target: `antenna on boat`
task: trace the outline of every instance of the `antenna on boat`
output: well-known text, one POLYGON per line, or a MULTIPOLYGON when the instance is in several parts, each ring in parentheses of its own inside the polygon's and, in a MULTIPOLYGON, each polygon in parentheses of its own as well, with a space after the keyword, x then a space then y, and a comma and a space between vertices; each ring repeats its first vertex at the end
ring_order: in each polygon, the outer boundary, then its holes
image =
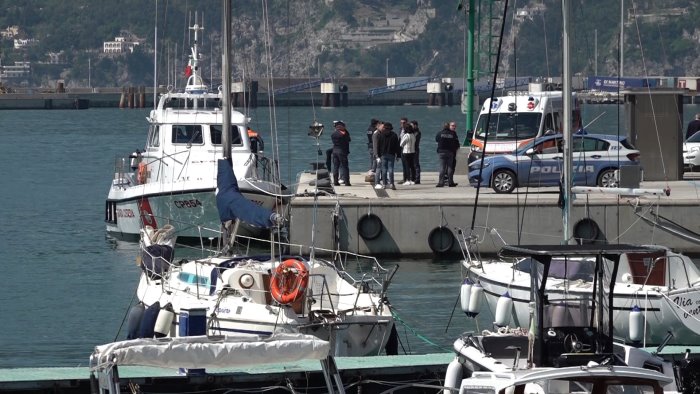
POLYGON ((230 56, 231 16, 231 7, 230 0, 222 0, 222 27, 223 31, 222 38, 222 99, 222 113, 223 117, 222 126, 222 136, 223 158, 228 160, 231 156, 231 137, 230 133, 231 123, 231 106, 230 102, 231 94, 231 87, 230 66, 229 62, 230 56))
POLYGON ((158 21, 157 17, 158 13, 158 0, 155 0, 155 20, 154 43, 154 67, 153 90, 153 106, 155 110, 157 103, 157 62, 158 44, 157 46, 158 38, 158 27, 157 29, 158 21))

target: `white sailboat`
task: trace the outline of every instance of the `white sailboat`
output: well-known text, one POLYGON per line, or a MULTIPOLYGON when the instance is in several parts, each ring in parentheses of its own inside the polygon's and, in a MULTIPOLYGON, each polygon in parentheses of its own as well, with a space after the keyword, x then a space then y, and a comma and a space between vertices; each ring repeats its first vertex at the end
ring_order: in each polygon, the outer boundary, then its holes
MULTIPOLYGON (((613 308, 615 335, 624 342, 650 346, 660 344, 670 331, 672 336, 671 343, 682 345, 700 345, 700 271, 689 257, 666 248, 655 248, 653 252, 624 254, 617 265, 617 283, 613 308), (639 312, 643 318, 641 330, 636 330, 632 322, 639 312)), ((460 243, 465 256, 463 263, 470 281, 483 287, 486 298, 483 306, 494 312, 500 298, 507 293, 514 306, 501 325, 524 326, 529 325, 530 283, 529 260, 482 257, 478 252, 478 237, 470 235, 460 243)), ((575 109, 572 105, 572 97, 568 45, 563 45, 565 63, 563 81, 563 118, 564 138, 563 189, 563 222, 564 244, 573 241, 571 211, 574 192, 585 193, 596 191, 601 192, 636 195, 641 202, 645 193, 662 199, 665 191, 655 190, 611 188, 572 188, 572 159, 575 153, 572 148, 572 115, 575 109)), ((585 297, 593 283, 593 260, 576 258, 552 261, 552 271, 547 290, 550 304, 565 307, 585 297)), ((579 223, 587 224, 591 232, 598 232, 598 226, 588 218, 579 223)), ((605 261, 606 269, 611 270, 612 263, 605 261)), ((599 240, 587 240, 597 245, 599 240)), ((563 36, 568 40, 566 31, 563 36)))
MULTIPOLYGON (((469 272, 460 290, 461 308, 471 317, 477 317, 484 305, 488 305, 494 317, 493 326, 479 334, 465 333, 454 342, 455 358, 448 367, 445 378, 446 394, 450 391, 490 393, 513 392, 519 393, 677 392, 697 384, 687 379, 693 375, 690 364, 674 368, 673 363, 658 357, 657 353, 674 337, 668 334, 655 353, 651 353, 616 339, 623 314, 619 307, 621 292, 632 287, 634 276, 629 279, 632 283, 619 283, 620 273, 632 266, 631 261, 637 259, 651 271, 664 260, 661 277, 672 263, 664 247, 600 243, 573 245, 566 242, 561 245, 506 245, 500 250, 498 259, 487 261, 474 256, 472 249, 466 249, 465 266, 469 272)), ((571 191, 571 121, 571 101, 569 54, 569 0, 562 0, 564 64, 564 79, 565 189, 571 191)), ((651 312, 648 308, 643 312, 637 308, 624 315, 629 327, 629 337, 638 344, 646 337, 651 312)), ((564 197, 564 240, 569 241, 570 198, 564 197)), ((636 296, 638 301, 653 288, 649 286, 636 296)), ((641 285, 649 285, 650 272, 641 285)))
MULTIPOLYGON (((332 356, 363 356, 397 352, 397 337, 391 308, 385 295, 394 272, 383 268, 374 257, 341 252, 325 251, 333 260, 324 260, 316 257, 316 247, 284 244, 279 236, 283 218, 278 214, 254 203, 241 194, 236 177, 228 161, 235 156, 227 135, 223 135, 223 159, 218 161, 217 194, 218 219, 223 223, 230 221, 235 223, 224 249, 208 257, 174 261, 172 234, 167 228, 156 231, 143 231, 141 273, 136 295, 139 302, 131 309, 128 338, 177 337, 189 335, 233 335, 268 336, 280 333, 297 333, 311 335, 330 342, 332 356), (258 255, 237 254, 233 251, 238 234, 235 230, 240 221, 271 229, 273 239, 269 243, 269 250, 258 255), (193 332, 188 328, 192 312, 199 323, 193 332)), ((224 5, 224 76, 223 102, 227 105, 228 60, 230 33, 230 14, 224 5)), ((316 138, 320 137, 324 126, 314 122, 312 129, 316 138)), ((223 117, 224 129, 231 120, 223 117)))
MULTIPOLYGON (((266 156, 262 150, 262 142, 248 137, 249 120, 244 114, 222 105, 223 95, 221 89, 213 92, 205 82, 200 64, 199 35, 204 28, 196 23, 190 28, 194 33, 194 41, 186 70, 187 82, 183 91, 170 90, 161 95, 156 106, 147 118, 149 126, 145 148, 125 157, 116 159, 114 174, 105 205, 105 218, 107 233, 119 239, 138 240, 141 229, 147 226, 157 229, 169 224, 175 226, 180 241, 197 243, 218 236, 219 224, 215 200, 217 160, 223 157, 222 135, 224 116, 229 114, 231 122, 229 129, 232 147, 231 163, 243 195, 261 206, 271 209, 276 203, 281 187, 278 175, 277 162, 266 156)), ((261 235, 260 229, 244 225, 240 230, 242 234, 261 235)))

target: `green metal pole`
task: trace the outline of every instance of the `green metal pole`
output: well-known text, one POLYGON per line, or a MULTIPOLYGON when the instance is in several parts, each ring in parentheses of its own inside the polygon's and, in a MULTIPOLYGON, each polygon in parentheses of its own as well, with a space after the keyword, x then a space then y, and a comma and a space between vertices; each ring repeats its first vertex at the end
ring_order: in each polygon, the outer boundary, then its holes
MULTIPOLYGON (((467 108, 466 113, 466 130, 473 130, 474 118, 474 69, 474 47, 475 13, 474 0, 469 0, 468 19, 467 60, 467 91, 466 104, 467 108)), ((465 138, 463 146, 469 146, 471 142, 470 138, 465 138)))

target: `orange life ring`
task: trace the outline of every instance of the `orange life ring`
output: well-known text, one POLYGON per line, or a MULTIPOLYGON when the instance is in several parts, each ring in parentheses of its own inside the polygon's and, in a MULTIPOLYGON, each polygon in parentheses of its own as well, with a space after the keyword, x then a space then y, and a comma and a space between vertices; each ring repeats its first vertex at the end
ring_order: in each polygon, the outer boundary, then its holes
POLYGON ((147 177, 147 167, 145 163, 144 162, 140 162, 138 166, 137 175, 137 180, 139 184, 143 184, 146 183, 147 177))
POLYGON ((287 305, 292 303, 302 297, 308 284, 309 278, 309 274, 308 269, 302 261, 295 259, 287 259, 280 264, 276 269, 271 281, 270 288, 272 297, 279 303, 283 305, 287 305))

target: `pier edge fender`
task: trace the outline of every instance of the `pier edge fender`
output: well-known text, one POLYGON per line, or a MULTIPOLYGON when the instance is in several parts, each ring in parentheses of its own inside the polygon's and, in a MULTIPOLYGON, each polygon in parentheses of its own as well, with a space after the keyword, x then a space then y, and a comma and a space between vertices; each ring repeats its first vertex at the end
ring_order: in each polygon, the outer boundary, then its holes
POLYGON ((371 213, 367 213, 360 218, 357 223, 357 232, 363 239, 368 240, 372 240, 378 237, 382 233, 383 229, 383 224, 380 218, 376 215, 371 213))
POLYGON ((429 246, 434 253, 441 254, 448 252, 453 248, 455 239, 454 235, 450 229, 444 226, 438 226, 431 231, 428 236, 428 242, 429 246))
POLYGON ((601 234, 600 228, 596 222, 592 219, 588 218, 585 218, 580 220, 574 225, 573 230, 573 235, 579 244, 590 244, 597 243, 601 234))

